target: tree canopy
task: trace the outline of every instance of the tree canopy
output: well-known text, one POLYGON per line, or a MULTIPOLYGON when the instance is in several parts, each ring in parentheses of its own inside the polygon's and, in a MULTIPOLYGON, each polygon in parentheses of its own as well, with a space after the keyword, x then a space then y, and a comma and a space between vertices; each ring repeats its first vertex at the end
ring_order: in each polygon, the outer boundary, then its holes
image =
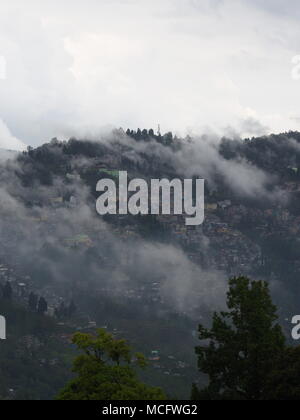
POLYGON ((58 397, 59 400, 162 400, 166 398, 161 389, 148 386, 139 381, 134 365, 141 368, 146 367, 146 361, 143 355, 139 353, 133 354, 125 340, 117 339, 103 329, 99 329, 96 336, 89 334, 78 333, 74 335, 73 342, 82 353, 74 360, 73 371, 78 375, 61 392, 58 397))
POLYGON ((194 385, 192 397, 196 399, 231 399, 254 400, 272 399, 272 393, 276 386, 275 380, 281 376, 282 361, 286 356, 285 338, 277 321, 276 308, 272 302, 267 283, 260 281, 252 281, 245 277, 232 278, 229 283, 229 291, 227 297, 228 312, 215 313, 213 317, 212 328, 208 329, 199 325, 199 339, 205 342, 196 348, 199 370, 209 376, 209 385, 200 392, 194 385), (278 369, 277 374, 273 371, 278 369))

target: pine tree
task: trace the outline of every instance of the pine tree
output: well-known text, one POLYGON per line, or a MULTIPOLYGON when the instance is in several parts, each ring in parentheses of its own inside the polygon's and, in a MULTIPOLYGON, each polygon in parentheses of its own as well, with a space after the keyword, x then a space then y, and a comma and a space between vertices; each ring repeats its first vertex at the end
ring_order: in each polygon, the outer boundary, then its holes
POLYGON ((4 286, 3 289, 3 298, 9 300, 13 299, 12 298, 13 293, 12 289, 11 284, 7 281, 4 286))
POLYGON ((38 305, 37 312, 42 315, 46 313, 48 310, 48 305, 46 300, 42 297, 39 300, 38 305))
MULTIPOLYGON (((196 348, 199 370, 209 376, 209 386, 198 393, 198 399, 209 399, 213 400, 226 399, 261 400, 267 398, 268 379, 272 373, 274 366, 283 356, 286 349, 284 336, 280 327, 277 323, 276 307, 272 303, 267 283, 260 281, 251 281, 246 277, 232 278, 229 283, 230 288, 227 297, 227 304, 229 312, 214 313, 212 328, 207 329, 199 325, 199 339, 209 341, 208 346, 206 343, 196 348)), ((195 385, 193 389, 194 399, 196 395, 195 385)))
POLYGON ((30 310, 35 312, 36 311, 37 311, 38 300, 38 296, 32 292, 31 292, 29 296, 28 305, 30 310))
POLYGON ((72 300, 68 308, 68 316, 72 317, 76 312, 77 310, 77 308, 73 300, 72 300))

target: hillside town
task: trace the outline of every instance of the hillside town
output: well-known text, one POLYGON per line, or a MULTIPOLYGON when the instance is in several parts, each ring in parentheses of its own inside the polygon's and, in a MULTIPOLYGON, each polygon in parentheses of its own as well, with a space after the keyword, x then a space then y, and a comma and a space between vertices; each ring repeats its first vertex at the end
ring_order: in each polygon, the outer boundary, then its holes
MULTIPOLYGON (((168 247, 188 265, 191 272, 212 273, 220 279, 243 275, 279 283, 284 272, 284 279, 292 279, 300 271, 300 254, 297 250, 300 216, 293 204, 300 191, 300 180, 295 169, 285 168, 288 172, 277 181, 276 187, 282 191, 285 198, 280 205, 270 202, 247 201, 243 196, 238 196, 220 183, 212 188, 210 180, 206 180, 204 223, 197 226, 186 226, 186 214, 130 215, 116 215, 98 216, 95 206, 97 197, 96 184, 101 178, 117 180, 120 171, 128 171, 129 179, 140 178, 149 182, 152 178, 165 179, 184 178, 183 173, 172 166, 146 155, 141 162, 133 156, 134 148, 116 143, 109 146, 79 141, 72 139, 66 144, 55 140, 36 150, 30 150, 19 156, 19 169, 2 168, 0 176, 17 178, 21 185, 11 191, 14 201, 7 195, 2 201, 0 260, 0 283, 2 294, 31 313, 50 320, 52 332, 48 334, 53 350, 47 352, 43 338, 29 331, 18 337, 15 356, 19 360, 26 355, 31 361, 37 359, 39 368, 62 367, 62 361, 56 349, 60 348, 67 358, 74 351, 72 340, 74 332, 95 332, 99 327, 111 332, 117 337, 127 336, 138 346, 137 334, 144 334, 139 324, 137 314, 142 318, 150 331, 156 330, 157 336, 145 333, 143 350, 152 368, 154 380, 159 382, 163 376, 171 390, 175 379, 179 387, 193 380, 197 383, 193 368, 194 359, 183 350, 172 350, 172 344, 163 342, 166 331, 171 328, 174 334, 181 324, 191 347, 197 338, 197 321, 206 319, 210 310, 202 303, 203 289, 187 291, 188 305, 167 286, 177 269, 176 260, 164 270, 143 272, 139 261, 142 255, 147 255, 149 248, 168 247), (278 263, 274 269, 275 259, 278 263)), ((178 148, 179 140, 174 139, 171 145, 161 138, 157 138, 166 147, 178 148)), ((12 383, 6 393, 13 399, 18 385, 12 383)), ((286 319, 288 310, 282 305, 282 317, 286 319)), ((190 280, 183 277, 180 283, 190 280)))

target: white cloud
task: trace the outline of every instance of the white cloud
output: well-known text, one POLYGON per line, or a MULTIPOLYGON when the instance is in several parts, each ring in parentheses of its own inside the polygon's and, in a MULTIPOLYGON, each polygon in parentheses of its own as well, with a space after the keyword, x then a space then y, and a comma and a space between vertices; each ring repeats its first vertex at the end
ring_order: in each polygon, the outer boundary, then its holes
POLYGON ((279 131, 300 128, 298 113, 298 94, 300 83, 291 77, 291 59, 299 53, 300 28, 296 19, 300 7, 292 0, 288 7, 285 1, 205 0, 153 0, 117 0, 63 1, 12 0, 0 3, 0 55, 5 57, 7 64, 7 79, 0 81, 0 117, 16 137, 27 143, 38 144, 54 136, 74 134, 78 131, 95 131, 103 125, 156 127, 159 122, 164 130, 186 131, 191 129, 201 131, 208 127, 221 130, 230 125, 245 135, 253 135, 254 124, 249 124, 249 108, 255 117, 256 127, 268 131, 279 131))
POLYGON ((24 150, 27 146, 18 139, 12 135, 6 125, 0 119, 0 149, 13 150, 24 150))

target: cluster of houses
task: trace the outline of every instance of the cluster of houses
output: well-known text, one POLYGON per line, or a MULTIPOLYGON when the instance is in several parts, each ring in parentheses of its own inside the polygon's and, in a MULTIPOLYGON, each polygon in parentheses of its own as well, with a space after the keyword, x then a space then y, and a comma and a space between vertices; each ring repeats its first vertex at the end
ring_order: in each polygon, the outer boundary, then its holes
MULTIPOLYGON (((242 274, 249 275, 264 264, 260 240, 276 234, 289 238, 297 238, 300 231, 300 216, 293 215, 286 207, 262 208, 248 206, 229 199, 214 202, 210 197, 205 206, 205 219, 203 224, 198 226, 187 226, 185 222, 186 215, 155 215, 155 222, 171 243, 180 246, 191 261, 204 267, 221 270, 229 276, 242 274), (247 235, 247 230, 251 231, 253 235, 247 235)), ((65 298, 56 291, 55 286, 35 284, 29 276, 24 275, 16 257, 13 266, 8 263, 8 253, 14 249, 19 238, 6 234, 2 238, 5 248, 0 243, 0 284, 10 283, 17 299, 27 305, 30 291, 44 296, 48 303, 48 316, 55 316, 55 309, 62 304, 65 298)), ((100 284, 93 293, 112 298, 121 299, 133 304, 139 303, 153 311, 161 309, 166 303, 161 293, 161 279, 153 279, 151 282, 125 286, 120 291, 106 284, 100 284)), ((42 210, 36 212, 33 208, 31 221, 38 225, 42 224, 44 229, 50 233, 55 232, 58 211, 62 208, 67 208, 76 213, 80 200, 76 193, 72 195, 57 194, 43 202, 32 204, 41 205, 42 210)), ((97 246, 105 234, 105 225, 100 223, 85 231, 78 227, 78 232, 58 240, 59 245, 72 250, 78 249, 87 250, 97 246)), ((159 350, 153 350, 148 357, 154 368, 160 369, 167 375, 181 375, 183 370, 187 368, 186 363, 171 356, 164 360, 165 356, 160 354, 159 350)), ((118 222, 110 226, 109 230, 121 241, 133 241, 140 237, 140 223, 131 223, 133 218, 123 215, 118 217, 118 222)), ((100 159, 81 165, 80 170, 87 170, 92 166, 99 173, 113 177, 117 177, 120 160, 119 156, 108 155, 100 159)), ((97 328, 97 323, 86 316, 80 324, 72 325, 73 330, 92 332, 97 328)), ((58 338, 68 346, 71 342, 72 335, 68 330, 70 323, 63 321, 57 323, 61 328, 58 338)), ((33 336, 24 336, 21 342, 23 347, 30 350, 36 349, 40 345, 33 336)), ((285 183, 283 189, 290 194, 300 193, 300 184, 296 182, 285 183)), ((77 172, 68 171, 65 179, 72 183, 81 179, 77 172)), ((119 257, 123 265, 134 263, 125 252, 119 257)), ((57 360, 40 360, 41 364, 57 364, 57 360)), ((300 272, 300 261, 295 261, 295 270, 300 272)), ((114 261, 105 261, 113 267, 114 261)))

